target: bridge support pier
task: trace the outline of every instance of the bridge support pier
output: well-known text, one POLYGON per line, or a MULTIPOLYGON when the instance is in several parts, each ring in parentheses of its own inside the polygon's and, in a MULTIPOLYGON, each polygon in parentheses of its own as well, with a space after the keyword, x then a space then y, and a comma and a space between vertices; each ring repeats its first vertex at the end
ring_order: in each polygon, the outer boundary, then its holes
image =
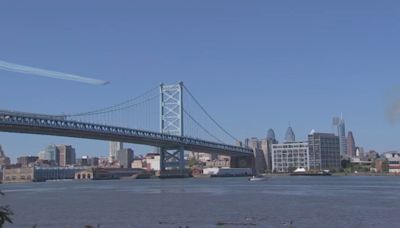
POLYGON ((255 166, 255 161, 254 156, 232 156, 230 162, 230 167, 233 168, 251 168, 254 175, 256 173, 255 166))
POLYGON ((185 148, 182 147, 174 149, 166 148, 160 148, 160 173, 159 177, 163 178, 174 177, 185 177, 185 166, 184 153, 184 149, 185 148))

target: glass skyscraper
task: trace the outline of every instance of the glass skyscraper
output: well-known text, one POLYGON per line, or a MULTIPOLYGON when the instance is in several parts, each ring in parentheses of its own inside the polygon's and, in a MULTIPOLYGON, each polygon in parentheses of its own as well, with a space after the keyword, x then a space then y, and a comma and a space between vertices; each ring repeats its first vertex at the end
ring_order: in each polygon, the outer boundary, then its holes
POLYGON ((292 128, 290 127, 288 127, 288 128, 285 135, 285 141, 288 142, 295 142, 295 135, 292 128))
POLYGON ((338 133, 340 148, 340 155, 343 156, 347 154, 347 140, 345 126, 345 122, 343 118, 344 117, 337 118, 339 117, 335 117, 333 120, 333 124, 338 127, 337 128, 338 133))

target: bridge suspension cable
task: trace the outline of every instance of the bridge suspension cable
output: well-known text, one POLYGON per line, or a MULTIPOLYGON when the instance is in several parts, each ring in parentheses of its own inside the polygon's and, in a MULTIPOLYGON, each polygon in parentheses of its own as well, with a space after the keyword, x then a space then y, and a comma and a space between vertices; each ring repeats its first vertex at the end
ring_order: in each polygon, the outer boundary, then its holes
POLYGON ((225 143, 223 141, 218 138, 213 134, 209 131, 194 118, 185 108, 183 108, 183 112, 199 127, 210 136, 217 141, 221 143, 225 143))
MULTIPOLYGON (((136 129, 140 129, 157 132, 159 131, 160 111, 160 91, 158 86, 157 86, 137 96, 120 103, 106 107, 85 112, 62 115, 67 119, 81 122, 98 123, 113 126, 129 127, 136 129)), ((189 99, 183 99, 185 103, 182 108, 182 112, 185 127, 184 132, 185 136, 191 136, 204 139, 210 139, 216 142, 223 143, 231 140, 232 138, 235 142, 240 141, 224 128, 204 107, 186 86, 182 86, 189 99)), ((171 108, 172 112, 178 111, 171 108)))
POLYGON ((67 119, 82 122, 95 123, 113 126, 127 127, 135 129, 139 129, 158 132, 159 126, 158 122, 159 110, 159 91, 157 86, 137 96, 129 99, 123 102, 114 105, 90 111, 79 113, 62 115, 67 119))
MULTIPOLYGON (((119 107, 145 97, 158 89, 158 87, 155 87, 145 92, 140 95, 129 99, 123 102, 110 106, 94 110, 86 112, 71 114, 67 114, 63 116, 68 117, 74 117, 83 116, 92 115, 110 112, 121 110, 132 107, 140 103, 144 103, 143 102, 135 103, 124 107, 126 108, 121 108, 119 107)), ((146 101, 150 100, 154 98, 154 96, 146 100, 146 101)))
MULTIPOLYGON (((186 86, 183 86, 184 89, 187 93, 192 99, 195 103, 203 112, 219 129, 236 142, 239 142, 239 140, 230 133, 217 122, 211 115, 200 103, 186 86)), ((196 122, 198 123, 197 120, 196 122)), ((203 128, 202 126, 201 128, 203 128)), ((194 118, 193 119, 194 121, 194 118)))

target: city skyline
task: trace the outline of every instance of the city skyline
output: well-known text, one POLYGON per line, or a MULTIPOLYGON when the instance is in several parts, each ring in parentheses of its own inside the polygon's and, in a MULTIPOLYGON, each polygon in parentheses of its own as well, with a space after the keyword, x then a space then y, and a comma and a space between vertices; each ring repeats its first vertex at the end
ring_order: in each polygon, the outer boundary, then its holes
MULTIPOLYGON (((183 81, 198 95, 206 108, 239 139, 255 136, 264 136, 269 128, 275 129, 277 138, 282 139, 289 120, 299 139, 305 139, 311 129, 321 132, 336 133, 328 121, 338 113, 343 112, 347 127, 355 135, 358 145, 381 152, 400 149, 396 136, 399 131, 399 125, 393 125, 384 117, 390 91, 396 92, 400 81, 397 76, 400 72, 397 66, 399 48, 396 42, 400 35, 396 28, 399 15, 390 8, 366 2, 362 4, 348 3, 345 8, 340 4, 315 3, 312 7, 305 7, 302 3, 292 2, 293 7, 289 9, 285 3, 257 3, 253 5, 246 5, 215 3, 201 7, 196 7, 198 3, 166 4, 145 15, 140 12, 151 7, 148 3, 124 3, 116 10, 106 2, 95 6, 95 11, 86 17, 94 5, 84 2, 78 11, 72 4, 44 1, 40 3, 27 3, 23 7, 9 1, 2 6, 0 24, 7 32, 0 37, 2 52, 0 59, 25 65, 92 76, 112 83, 101 88, 69 82, 26 76, 17 78, 15 73, 1 71, 0 95, 5 98, 0 101, 0 109, 57 114, 72 113, 104 107, 133 97, 163 82, 168 83, 183 81)), ((0 133, 0 142, 8 155, 14 160, 17 156, 41 151, 48 144, 72 144, 78 149, 78 153, 92 155, 100 153, 107 155, 107 142, 79 139, 0 133)), ((143 149, 131 146, 140 153, 148 152, 149 148, 143 149)))
MULTIPOLYGON (((157 153, 157 149, 153 147, 143 145, 128 143, 108 141, 102 141, 107 143, 108 148, 105 155, 103 150, 99 153, 92 153, 90 154, 82 152, 80 153, 76 153, 76 158, 89 156, 92 157, 99 157, 111 159, 116 156, 117 151, 124 148, 137 150, 137 148, 140 148, 139 152, 136 152, 136 154, 141 156, 145 155, 149 153, 157 153)), ((265 136, 256 137, 252 136, 250 139, 261 140, 273 140, 275 144, 279 143, 296 142, 308 142, 309 135, 314 133, 316 129, 312 129, 310 133, 307 133, 305 137, 299 137, 302 139, 296 140, 295 137, 295 133, 292 127, 288 127, 285 132, 284 137, 278 138, 275 135, 275 129, 269 128, 265 136)), ((11 154, 10 158, 14 161, 20 156, 41 156, 40 154, 47 150, 51 147, 56 147, 56 143, 52 143, 47 145, 42 149, 36 153, 36 152, 25 154, 16 155, 15 157, 11 154)), ((352 131, 348 131, 348 137, 352 139, 352 147, 357 148, 365 148, 361 145, 355 144, 352 131)), ((244 146, 249 146, 245 143, 250 138, 244 138, 241 142, 244 146)), ((390 150, 386 151, 377 151, 381 154, 392 151, 397 151, 395 150, 390 150)), ((330 132, 330 133, 339 137, 339 132, 330 132)), ((50 136, 56 138, 60 138, 71 139, 67 137, 50 136)), ((345 154, 345 156, 355 156, 355 150, 353 154, 345 154)), ((371 149, 366 150, 369 151, 376 151, 371 149)), ((349 142, 347 138, 346 143, 349 142)), ((58 145, 64 145, 62 144, 58 143, 58 145)), ((350 146, 346 144, 346 147, 350 146)), ((325 133, 323 132, 317 132, 320 133, 325 133)), ((345 119, 340 119, 343 121, 345 119)))

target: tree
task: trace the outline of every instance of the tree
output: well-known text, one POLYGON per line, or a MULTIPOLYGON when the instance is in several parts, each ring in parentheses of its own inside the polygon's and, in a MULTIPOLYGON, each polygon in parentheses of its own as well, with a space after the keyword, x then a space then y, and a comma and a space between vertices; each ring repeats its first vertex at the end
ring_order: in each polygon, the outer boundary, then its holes
MULTIPOLYGON (((3 227, 5 223, 11 223, 12 225, 11 215, 12 217, 13 213, 9 207, 10 206, 0 206, 0 228, 2 228, 3 227)), ((4 195, 4 193, 0 192, 0 195, 4 195)))

